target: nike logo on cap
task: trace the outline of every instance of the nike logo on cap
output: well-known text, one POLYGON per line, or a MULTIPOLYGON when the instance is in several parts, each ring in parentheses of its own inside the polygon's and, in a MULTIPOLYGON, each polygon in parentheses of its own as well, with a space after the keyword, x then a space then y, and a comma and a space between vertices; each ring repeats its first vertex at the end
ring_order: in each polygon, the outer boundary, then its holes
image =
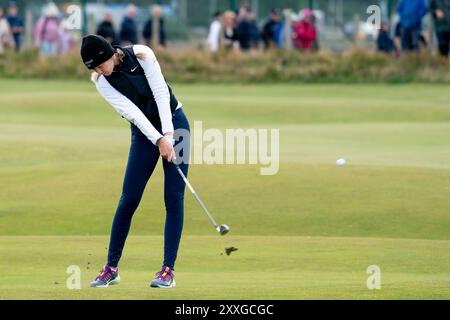
POLYGON ((131 69, 131 72, 134 72, 138 67, 137 65, 135 68, 131 69))

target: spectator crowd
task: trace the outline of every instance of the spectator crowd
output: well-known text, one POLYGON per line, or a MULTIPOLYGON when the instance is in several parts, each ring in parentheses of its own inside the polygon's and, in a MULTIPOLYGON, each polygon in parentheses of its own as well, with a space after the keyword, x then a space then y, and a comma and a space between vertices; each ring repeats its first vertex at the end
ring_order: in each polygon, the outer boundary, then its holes
POLYGON ((391 35, 389 25, 386 21, 382 23, 377 42, 378 50, 384 52, 398 56, 403 52, 418 52, 423 48, 427 48, 427 40, 424 35, 423 24, 423 19, 429 11, 433 19, 438 45, 439 53, 445 57, 449 57, 450 39, 450 0, 429 0, 429 4, 427 0, 400 0, 397 7, 397 12, 399 20, 395 26, 393 37, 391 35))
MULTIPOLYGON (((207 40, 208 51, 215 52, 221 50, 249 52, 274 48, 292 48, 304 52, 313 52, 319 49, 317 18, 312 9, 306 8, 295 15, 276 8, 272 9, 263 23, 259 24, 249 4, 244 2, 236 11, 216 12, 212 17, 207 40)), ((378 51, 397 56, 405 52, 417 52, 427 47, 430 35, 424 36, 423 19, 429 12, 433 20, 439 53, 448 58, 450 49, 450 0, 399 0, 397 10, 398 22, 391 28, 388 22, 383 22, 378 33, 377 42, 378 51)), ((124 45, 137 44, 140 38, 144 39, 147 45, 165 47, 166 41, 165 23, 161 7, 153 4, 139 36, 136 18, 138 13, 136 6, 129 4, 117 32, 111 13, 107 13, 96 29, 96 33, 103 36, 114 45, 124 45)), ((55 3, 49 2, 42 9, 42 13, 32 31, 33 41, 42 56, 53 56, 70 52, 75 48, 74 38, 66 19, 55 3)), ((21 49, 25 27, 16 2, 11 2, 6 10, 0 7, 0 54, 9 49, 17 51, 21 49)))
MULTIPOLYGON (((135 5, 131 4, 127 6, 127 7, 125 16, 121 23, 119 32, 116 31, 111 13, 106 13, 102 22, 98 25, 96 33, 102 36, 114 45, 121 45, 123 46, 135 44, 139 43, 138 26, 136 21, 137 9, 135 5)), ((149 17, 143 28, 142 37, 148 45, 152 46, 153 36, 154 32, 153 29, 155 28, 158 35, 156 45, 160 47, 165 47, 166 43, 166 36, 163 16, 161 7, 158 5, 152 5, 150 8, 149 17)))
MULTIPOLYGON (((52 1, 43 7, 41 16, 38 20, 33 31, 33 39, 35 46, 39 49, 41 56, 54 56, 58 54, 64 54, 69 52, 73 49, 74 45, 72 34, 69 29, 66 21, 62 16, 58 7, 52 1)), ((0 7, 0 55, 7 49, 12 49, 18 52, 22 48, 23 37, 25 30, 24 22, 19 15, 19 8, 13 0, 10 4, 7 11, 8 15, 4 18, 4 10, 0 7)))
MULTIPOLYGON (((308 8, 301 10, 298 15, 284 14, 278 9, 273 9, 260 31, 249 4, 243 4, 239 10, 214 13, 208 38, 208 46, 210 51, 218 51, 220 48, 238 50, 245 52, 254 49, 258 49, 261 41, 263 49, 288 47, 289 45, 301 51, 311 52, 319 49, 318 40, 318 29, 316 25, 316 17, 313 11, 308 8), (288 16, 293 19, 286 21, 288 16)), ((377 47, 379 51, 398 56, 407 52, 418 52, 422 49, 427 47, 429 39, 424 36, 423 21, 427 13, 431 14, 435 29, 439 53, 445 57, 449 57, 450 39, 450 0, 399 0, 397 8, 398 21, 395 26, 393 35, 388 22, 383 22, 378 33, 377 42, 377 47)))
MULTIPOLYGON (((50 57, 71 52, 75 47, 75 42, 72 30, 68 24, 68 19, 64 17, 57 5, 52 2, 48 2, 42 9, 42 13, 35 25, 32 31, 34 46, 39 49, 40 55, 44 57, 50 57)), ((114 45, 129 45, 138 43, 138 30, 136 21, 137 11, 137 7, 131 4, 126 8, 126 13, 120 27, 120 31, 116 32, 112 16, 109 12, 105 15, 103 20, 97 27, 96 33, 103 36, 114 45)), ((15 2, 11 2, 8 8, 8 14, 5 18, 3 8, 0 7, 0 54, 8 49, 20 51, 25 28, 23 21, 19 16, 19 8, 15 2)), ((158 46, 165 46, 166 42, 166 38, 164 28, 164 21, 161 8, 154 4, 151 8, 150 17, 143 28, 142 37, 149 45, 153 37, 153 18, 158 18, 158 46)))
POLYGON ((316 25, 316 20, 312 10, 307 8, 299 12, 295 19, 286 21, 287 17, 281 10, 276 8, 271 10, 268 18, 260 29, 249 4, 244 4, 236 11, 217 12, 213 15, 208 38, 208 47, 210 51, 214 52, 222 49, 246 52, 262 48, 266 50, 273 48, 284 48, 290 46, 302 51, 313 51, 318 49, 318 33, 316 25), (289 28, 292 30, 285 30, 289 28))

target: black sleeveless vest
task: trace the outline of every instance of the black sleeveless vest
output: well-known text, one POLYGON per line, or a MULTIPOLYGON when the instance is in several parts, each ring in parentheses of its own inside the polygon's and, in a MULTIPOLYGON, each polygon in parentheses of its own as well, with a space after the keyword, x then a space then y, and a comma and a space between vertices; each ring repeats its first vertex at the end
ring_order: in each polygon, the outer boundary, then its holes
MULTIPOLYGON (((126 48, 115 47, 123 51, 124 55, 122 63, 118 66, 116 66, 113 72, 110 76, 104 76, 110 85, 133 102, 144 114, 151 123, 160 123, 160 120, 157 105, 143 69, 140 64, 134 52, 132 47, 124 47, 126 48)), ((170 106, 172 114, 173 114, 178 105, 178 101, 174 95, 171 88, 166 82, 169 90, 170 98, 170 106)))

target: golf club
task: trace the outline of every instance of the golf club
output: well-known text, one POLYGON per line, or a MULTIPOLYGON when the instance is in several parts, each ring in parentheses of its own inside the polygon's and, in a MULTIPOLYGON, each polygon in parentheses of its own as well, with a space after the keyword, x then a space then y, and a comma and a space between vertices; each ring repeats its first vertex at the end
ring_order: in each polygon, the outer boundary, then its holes
MULTIPOLYGON (((230 229, 226 224, 218 225, 215 220, 212 216, 195 191, 178 165, 173 162, 178 172, 181 176, 195 198, 202 208, 203 210, 206 214, 216 230, 218 231, 220 235, 224 235, 228 233, 230 229)), ((174 160, 175 162, 175 157, 174 160)))

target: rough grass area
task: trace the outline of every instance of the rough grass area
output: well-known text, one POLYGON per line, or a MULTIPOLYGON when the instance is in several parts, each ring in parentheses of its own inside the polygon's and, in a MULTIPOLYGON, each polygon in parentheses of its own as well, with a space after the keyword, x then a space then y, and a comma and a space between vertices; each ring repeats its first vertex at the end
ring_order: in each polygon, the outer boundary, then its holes
MULTIPOLYGON (((156 53, 166 78, 170 81, 189 83, 195 82, 236 83, 287 83, 291 82, 302 83, 408 83, 412 82, 429 83, 450 83, 450 64, 448 60, 436 56, 430 57, 426 55, 407 55, 400 58, 396 58, 379 53, 375 53, 360 49, 352 49, 343 54, 336 54, 328 52, 322 52, 315 54, 307 54, 294 51, 284 51, 262 52, 250 54, 223 52, 212 54, 197 50, 185 51, 167 50, 156 53)), ((4 77, 25 79, 36 78, 84 79, 88 77, 89 72, 82 63, 77 50, 72 54, 52 59, 43 59, 39 57, 37 51, 25 51, 18 55, 10 53, 0 57, 0 76, 4 77)))

